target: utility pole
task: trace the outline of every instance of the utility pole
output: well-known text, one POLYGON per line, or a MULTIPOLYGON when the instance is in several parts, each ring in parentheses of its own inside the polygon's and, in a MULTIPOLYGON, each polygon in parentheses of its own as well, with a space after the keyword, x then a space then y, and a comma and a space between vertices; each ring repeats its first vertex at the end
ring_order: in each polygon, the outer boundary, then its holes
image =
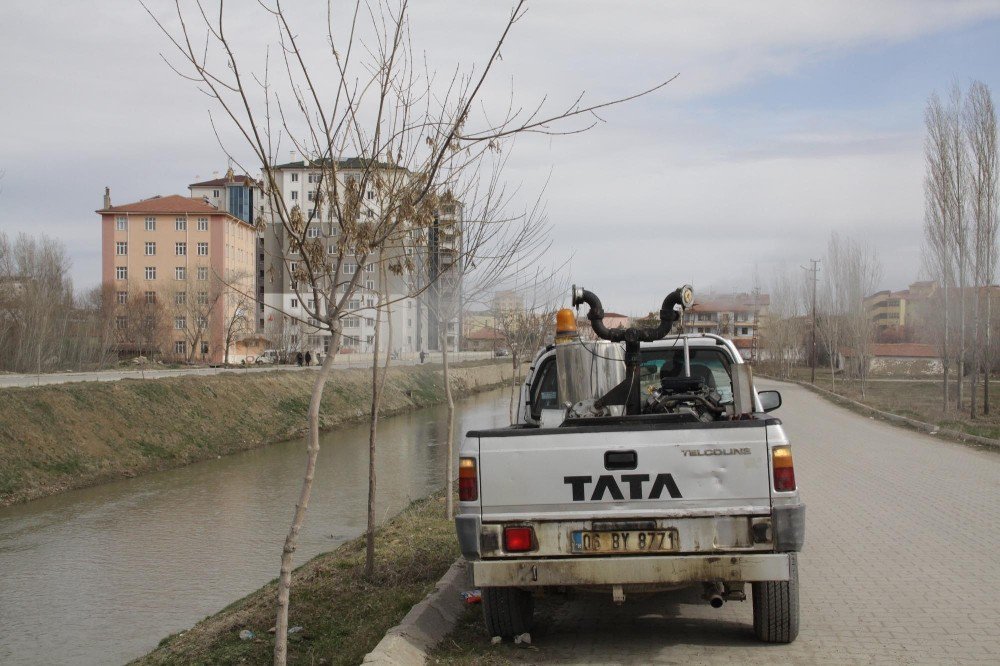
POLYGON ((812 289, 812 298, 811 309, 812 313, 811 340, 810 364, 811 372, 811 383, 815 384, 817 357, 816 335, 817 331, 816 303, 818 275, 818 265, 820 261, 811 259, 812 266, 810 270, 802 266, 803 270, 811 271, 812 289))

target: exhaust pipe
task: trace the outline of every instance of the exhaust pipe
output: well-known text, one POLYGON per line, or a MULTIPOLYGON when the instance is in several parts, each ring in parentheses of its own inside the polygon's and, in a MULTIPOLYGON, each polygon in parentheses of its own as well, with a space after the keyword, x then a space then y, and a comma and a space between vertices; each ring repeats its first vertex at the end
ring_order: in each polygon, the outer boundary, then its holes
POLYGON ((726 600, 724 595, 725 593, 723 586, 719 583, 706 583, 704 589, 703 598, 707 600, 712 607, 717 609, 722 607, 726 600))

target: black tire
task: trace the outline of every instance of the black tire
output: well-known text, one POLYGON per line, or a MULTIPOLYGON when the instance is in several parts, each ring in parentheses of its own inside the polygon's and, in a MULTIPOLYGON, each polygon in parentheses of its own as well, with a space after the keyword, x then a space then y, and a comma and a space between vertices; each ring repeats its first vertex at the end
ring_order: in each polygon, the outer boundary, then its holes
POLYGON ((500 636, 507 639, 531 631, 533 624, 534 603, 530 592, 510 587, 482 588, 482 605, 485 624, 488 633, 491 637, 500 636))
POLYGON ((789 561, 790 577, 788 581, 769 581, 752 583, 752 596, 754 627, 755 635, 759 640, 770 643, 792 643, 799 633, 799 593, 797 559, 797 554, 791 552, 789 561))

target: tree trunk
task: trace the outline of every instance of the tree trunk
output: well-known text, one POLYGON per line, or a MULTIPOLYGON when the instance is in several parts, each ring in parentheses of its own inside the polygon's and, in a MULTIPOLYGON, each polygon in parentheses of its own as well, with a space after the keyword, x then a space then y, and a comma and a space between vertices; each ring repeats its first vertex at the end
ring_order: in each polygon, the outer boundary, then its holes
POLYGON ((986 308, 985 343, 984 384, 983 409, 984 415, 989 416, 990 412, 990 374, 992 361, 991 340, 991 301, 990 286, 987 287, 986 308))
MULTIPOLYGON (((381 321, 383 302, 381 298, 377 307, 372 362, 372 393, 370 409, 369 448, 369 468, 367 508, 365 578, 370 580, 374 573, 375 539, 376 520, 375 511, 375 500, 377 484, 376 471, 376 451, 378 419, 388 367, 390 363, 392 342, 391 312, 386 306, 386 316, 388 324, 388 332, 385 359, 381 372, 379 372, 379 351, 381 335, 381 321)), ((380 257, 382 284, 386 284, 384 264, 380 257)), ((388 301, 388 294, 384 293, 384 299, 388 301)))
POLYGON ((943 379, 942 395, 943 399, 943 411, 946 412, 950 409, 949 372, 949 362, 950 358, 949 339, 949 328, 950 322, 949 309, 948 288, 947 283, 948 277, 946 273, 943 291, 943 303, 944 323, 942 349, 943 379))
POLYGON ((516 415, 515 408, 516 396, 519 382, 518 373, 518 368, 519 366, 516 353, 512 350, 512 381, 509 412, 511 424, 515 423, 516 415))
POLYGON ((439 326, 439 335, 442 354, 443 378, 447 409, 446 447, 447 451, 446 486, 446 517, 449 521, 454 519, 454 501, 453 497, 455 468, 454 461, 454 400, 449 375, 448 349, 447 342, 447 334, 444 326, 439 326))
POLYGON ((293 557, 308 506, 320 446, 319 441, 319 418, 323 390, 332 370, 334 357, 339 350, 341 338, 339 330, 332 333, 330 351, 314 381, 308 412, 307 461, 299 498, 295 508, 291 525, 283 546, 278 584, 278 606, 275 629, 274 665, 285 666, 287 659, 287 647, 288 615, 293 557))
POLYGON ((980 304, 978 287, 974 285, 975 293, 975 298, 973 308, 973 323, 975 334, 975 339, 973 351, 973 364, 972 373, 970 377, 970 418, 975 419, 977 415, 977 386, 980 369, 980 353, 982 341, 980 315, 980 304))

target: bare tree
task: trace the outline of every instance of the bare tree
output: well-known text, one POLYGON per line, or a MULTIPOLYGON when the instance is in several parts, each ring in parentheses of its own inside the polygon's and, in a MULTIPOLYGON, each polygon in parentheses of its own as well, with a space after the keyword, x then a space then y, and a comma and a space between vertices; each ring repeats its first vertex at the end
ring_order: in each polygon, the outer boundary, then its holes
POLYGON ((948 146, 951 153, 951 182, 949 190, 952 219, 950 230, 953 236, 952 246, 957 262, 957 271, 959 292, 959 327, 957 365, 958 380, 956 386, 956 405, 958 410, 963 409, 963 397, 967 336, 967 321, 966 306, 968 298, 967 281, 969 275, 970 231, 969 217, 967 214, 969 165, 962 123, 962 113, 963 99, 961 87, 956 80, 951 87, 947 117, 949 140, 948 146))
POLYGON ((256 300, 252 292, 253 288, 253 280, 250 274, 240 271, 231 271, 225 277, 221 285, 222 295, 217 308, 218 316, 223 316, 223 336, 224 352, 223 361, 227 366, 230 362, 230 352, 233 345, 245 339, 255 331, 254 323, 256 300))
POLYGON ((772 278, 770 290, 770 303, 766 320, 761 323, 761 343, 768 365, 772 366, 776 375, 781 378, 790 377, 792 365, 805 358, 804 335, 805 331, 803 290, 801 280, 794 279, 787 271, 778 270, 772 278))
POLYGON ((511 423, 515 421, 517 413, 516 406, 522 379, 522 366, 544 343, 547 338, 554 335, 555 314, 567 290, 565 282, 560 273, 539 269, 527 275, 519 274, 513 284, 507 289, 503 300, 497 299, 494 304, 493 313, 497 328, 511 352, 512 375, 509 410, 511 423))
POLYGON ((844 259, 845 250, 843 239, 834 231, 830 236, 825 257, 823 261, 826 275, 818 296, 818 308, 820 315, 817 322, 817 330, 828 352, 832 387, 836 386, 836 368, 841 346, 844 341, 845 321, 849 306, 847 299, 847 293, 842 287, 845 281, 844 270, 846 263, 844 259))
POLYGON ((952 143, 955 137, 949 130, 948 112, 935 92, 930 96, 925 113, 925 155, 926 169, 925 182, 924 262, 928 271, 940 286, 942 303, 941 314, 943 321, 941 329, 940 344, 943 371, 942 384, 942 409, 947 410, 950 406, 949 376, 951 355, 950 338, 950 291, 954 284, 953 255, 955 215, 952 191, 955 182, 952 143))
MULTIPOLYGON (((208 95, 244 141, 260 168, 275 227, 280 230, 285 265, 295 256, 297 289, 306 293, 304 310, 330 335, 330 351, 316 376, 309 408, 308 459, 300 494, 283 550, 279 580, 274 663, 287 662, 287 616, 293 557, 309 501, 319 447, 319 415, 322 393, 343 337, 343 322, 349 301, 359 291, 360 270, 351 275, 344 271, 348 256, 352 265, 364 265, 397 238, 421 247, 443 197, 481 162, 482 156, 519 134, 579 132, 598 122, 596 110, 659 89, 667 81, 630 97, 586 106, 579 99, 550 115, 538 104, 523 112, 515 102, 498 115, 480 113, 477 104, 513 26, 524 17, 524 2, 517 2, 481 66, 472 75, 460 72, 440 82, 411 51, 407 1, 356 4, 344 23, 337 22, 332 5, 328 7, 324 54, 310 52, 279 0, 256 6, 275 26, 280 77, 274 79, 268 54, 262 54, 262 69, 255 70, 234 41, 241 33, 230 32, 222 2, 210 11, 200 3, 187 12, 177 0, 175 21, 168 22, 147 9, 181 58, 175 69, 208 95), (307 212, 282 196, 276 158, 283 142, 295 148, 317 173, 314 208, 307 212), (575 117, 584 121, 579 126, 556 130, 555 124, 575 117), (324 56, 335 76, 319 75, 324 56), (307 233, 314 223, 327 228, 319 237, 307 233)), ((406 255, 389 259, 391 273, 400 277, 414 268, 406 255)), ((245 164, 229 151, 234 163, 249 174, 245 164)))
POLYGON ((865 297, 875 291, 882 276, 882 267, 876 251, 871 247, 861 242, 851 239, 844 239, 841 244, 840 269, 842 276, 841 281, 835 288, 843 290, 846 309, 844 315, 844 331, 846 335, 846 341, 853 351, 856 364, 855 371, 860 382, 861 397, 865 397, 871 358, 871 346, 874 340, 875 326, 870 313, 864 302, 865 297))
POLYGON ((977 382, 981 371, 985 369, 983 412, 989 415, 989 375, 993 358, 987 354, 991 346, 991 312, 989 290, 995 275, 998 237, 997 196, 997 168, 998 154, 996 113, 989 87, 978 81, 971 84, 964 107, 963 119, 965 140, 970 153, 969 197, 971 222, 973 230, 972 273, 974 292, 973 317, 974 337, 973 369, 970 379, 970 416, 976 419, 977 403, 977 382), (987 296, 985 306, 985 326, 982 314, 981 294, 985 291, 987 296))

